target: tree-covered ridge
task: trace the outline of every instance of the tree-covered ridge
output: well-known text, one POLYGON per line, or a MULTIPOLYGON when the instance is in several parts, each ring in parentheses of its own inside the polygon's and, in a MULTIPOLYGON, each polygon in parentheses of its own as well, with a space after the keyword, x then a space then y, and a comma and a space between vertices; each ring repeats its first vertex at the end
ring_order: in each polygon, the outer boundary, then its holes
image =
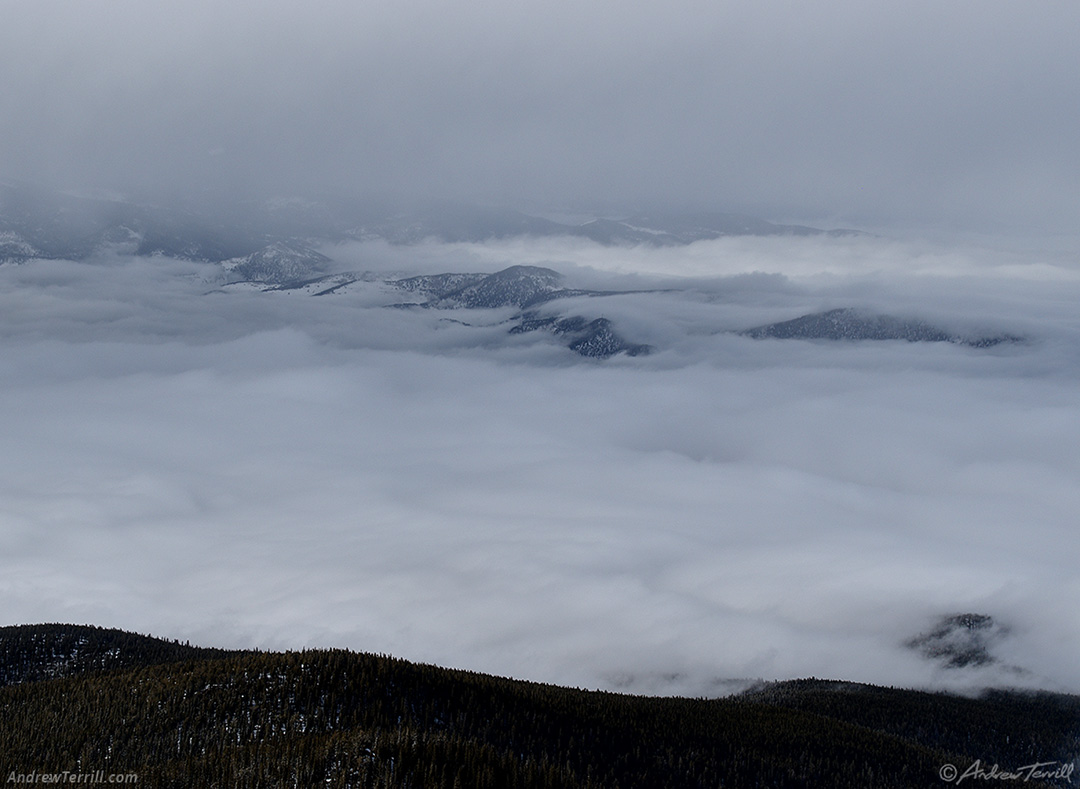
POLYGON ((742 695, 746 699, 814 713, 918 742, 932 744, 946 750, 1014 767, 1050 760, 1069 764, 1080 759, 1080 697, 1049 692, 988 690, 973 697, 814 679, 764 684, 742 695))
MULTIPOLYGON (((978 759, 1006 762, 987 730, 1022 736, 1035 732, 1048 745, 1062 719, 1035 721, 1043 706, 1011 706, 1006 695, 988 704, 965 699, 971 714, 958 714, 954 697, 856 686, 831 707, 826 687, 773 686, 773 699, 757 695, 716 700, 640 697, 569 689, 411 663, 382 656, 331 650, 279 653, 236 653, 173 659, 184 647, 166 642, 159 653, 137 637, 130 644, 145 651, 146 664, 122 670, 21 683, 0 689, 0 772, 67 769, 138 772, 142 786, 514 787, 923 786, 939 784, 938 769, 947 762, 963 767, 978 759), (940 731, 959 731, 974 724, 974 749, 945 750, 940 731), (897 714, 927 725, 906 727, 897 714), (866 714, 856 714, 860 698, 866 714), (872 719, 876 707, 884 722, 872 719)), ((107 643, 117 631, 70 630, 107 643)), ((1078 704, 1074 697, 1053 697, 1060 710, 1078 704)))
POLYGON ((196 647, 114 629, 64 624, 41 624, 0 627, 0 687, 27 682, 172 662, 225 656, 232 653, 225 650, 196 647))

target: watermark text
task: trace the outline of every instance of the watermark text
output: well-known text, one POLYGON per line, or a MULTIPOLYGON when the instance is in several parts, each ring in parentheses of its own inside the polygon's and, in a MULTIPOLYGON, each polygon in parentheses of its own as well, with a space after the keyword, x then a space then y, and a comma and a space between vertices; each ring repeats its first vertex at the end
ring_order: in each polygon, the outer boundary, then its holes
POLYGON ((49 785, 58 784, 88 785, 103 784, 115 784, 130 785, 137 784, 139 780, 138 773, 107 773, 101 770, 87 772, 66 770, 57 772, 35 771, 27 773, 20 773, 12 770, 7 777, 7 784, 45 784, 49 785))
POLYGON ((1072 777, 1076 764, 1057 761, 1038 762, 1011 769, 1003 769, 996 763, 990 766, 984 766, 982 760, 978 759, 963 771, 951 763, 943 764, 939 770, 939 776, 944 782, 958 785, 969 779, 978 780, 1018 781, 1022 782, 1052 780, 1064 780, 1068 783, 1072 783, 1072 777))

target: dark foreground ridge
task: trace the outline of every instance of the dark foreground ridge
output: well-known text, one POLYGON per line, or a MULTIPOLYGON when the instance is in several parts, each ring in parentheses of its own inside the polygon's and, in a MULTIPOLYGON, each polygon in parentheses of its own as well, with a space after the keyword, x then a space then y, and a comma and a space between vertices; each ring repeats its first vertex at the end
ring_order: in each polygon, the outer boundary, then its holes
MULTIPOLYGON (((765 684, 741 696, 722 699, 649 698, 563 688, 417 664, 387 657, 336 650, 272 653, 207 650, 113 630, 69 625, 0 627, 0 773, 62 772, 138 773, 140 787, 276 787, 612 787, 917 787, 949 785, 938 777, 943 766, 1014 769, 1042 761, 1065 777, 1080 748, 1080 698, 1063 694, 995 692, 972 698, 815 680, 765 684)), ((1064 777, 1025 785, 1071 785, 1064 777)))

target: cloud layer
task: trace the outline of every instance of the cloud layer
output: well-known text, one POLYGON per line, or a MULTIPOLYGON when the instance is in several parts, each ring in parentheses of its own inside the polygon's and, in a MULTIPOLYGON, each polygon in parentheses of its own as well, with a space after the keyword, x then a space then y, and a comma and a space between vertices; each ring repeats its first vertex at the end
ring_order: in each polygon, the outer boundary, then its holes
POLYGON ((724 242, 643 253, 582 244, 392 247, 371 244, 330 251, 340 265, 413 270, 494 270, 508 262, 547 262, 580 286, 680 286, 681 290, 567 302, 564 309, 602 311, 628 338, 660 349, 648 357, 585 361, 541 335, 508 336, 499 310, 473 314, 381 309, 364 293, 314 298, 298 293, 216 292, 213 267, 165 260, 106 259, 84 264, 45 261, 1 269, 0 409, 0 602, 6 622, 85 621, 224 646, 344 646, 455 666, 577 685, 669 693, 723 693, 721 679, 815 675, 902 685, 1015 683, 1080 690, 1076 514, 1078 510, 1077 270, 1062 256, 911 247, 864 239, 724 242), (726 333, 828 306, 855 305, 1011 331, 1031 338, 1027 345, 980 350, 944 344, 760 342, 726 333), (966 611, 990 614, 1010 630, 997 655, 1026 674, 996 668, 943 671, 902 645, 941 616, 966 611))
POLYGON ((1080 76, 1074 38, 1080 12, 1069 2, 907 3, 897 8, 847 1, 822 6, 794 2, 639 4, 592 2, 445 3, 416 0, 391 5, 330 0, 303 8, 280 0, 258 3, 60 1, 7 8, 0 49, 0 173, 63 185, 182 194, 201 201, 214 192, 260 196, 311 191, 387 192, 586 206, 676 204, 861 223, 912 221, 991 228, 1039 226, 1074 232, 1080 163, 1074 142, 1080 134, 1080 76))

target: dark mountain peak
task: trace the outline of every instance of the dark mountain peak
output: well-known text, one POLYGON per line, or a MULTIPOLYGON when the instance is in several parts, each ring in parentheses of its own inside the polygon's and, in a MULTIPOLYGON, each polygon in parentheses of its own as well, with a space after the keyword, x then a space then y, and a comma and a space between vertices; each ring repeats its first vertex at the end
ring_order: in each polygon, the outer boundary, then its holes
POLYGON ((838 308, 748 330, 742 333, 753 338, 853 340, 892 340, 899 339, 911 341, 946 341, 951 337, 946 333, 918 320, 904 320, 889 316, 877 315, 850 308, 838 308))
POLYGON ((625 353, 630 356, 644 355, 651 350, 647 345, 630 343, 616 333, 610 320, 602 317, 591 321, 583 327, 579 337, 569 344, 570 349, 585 357, 605 359, 620 353, 625 353))
POLYGON ((605 359, 620 353, 626 353, 630 356, 644 355, 652 350, 650 346, 628 342, 616 332, 611 321, 603 317, 591 320, 581 316, 573 316, 562 318, 551 316, 538 316, 534 313, 524 315, 518 323, 510 330, 511 335, 540 330, 545 330, 569 340, 567 347, 585 357, 605 359))
POLYGON ((421 275, 388 281, 390 285, 433 299, 438 299, 465 287, 480 282, 489 275, 481 273, 444 273, 435 275, 421 275))
POLYGON ((514 265, 489 275, 485 280, 494 283, 527 282, 539 286, 556 287, 562 279, 562 275, 551 269, 543 267, 528 265, 514 265))
POLYGON ((225 268, 236 280, 258 282, 276 285, 284 285, 310 279, 324 270, 331 259, 306 246, 286 241, 276 241, 253 253, 227 261, 223 264, 225 268))
POLYGON ((35 247, 20 234, 11 230, 0 229, 0 263, 22 263, 35 258, 44 257, 41 251, 35 247))
POLYGON ((904 644, 909 648, 919 652, 925 657, 940 662, 945 668, 961 668, 971 666, 983 666, 998 662, 992 653, 992 647, 1009 633, 1008 628, 997 623, 991 616, 972 613, 943 616, 931 630, 910 639, 904 644))
POLYGON ((910 342, 949 342, 981 348, 989 347, 1007 342, 1019 342, 1023 339, 1012 335, 966 336, 950 332, 921 320, 876 314, 852 308, 836 308, 746 330, 739 334, 756 339, 851 340, 902 340, 910 342))
POLYGON ((515 265, 486 276, 480 280, 444 294, 431 306, 446 307, 491 308, 511 306, 522 308, 549 293, 558 289, 561 278, 560 274, 550 269, 535 266, 515 265))

